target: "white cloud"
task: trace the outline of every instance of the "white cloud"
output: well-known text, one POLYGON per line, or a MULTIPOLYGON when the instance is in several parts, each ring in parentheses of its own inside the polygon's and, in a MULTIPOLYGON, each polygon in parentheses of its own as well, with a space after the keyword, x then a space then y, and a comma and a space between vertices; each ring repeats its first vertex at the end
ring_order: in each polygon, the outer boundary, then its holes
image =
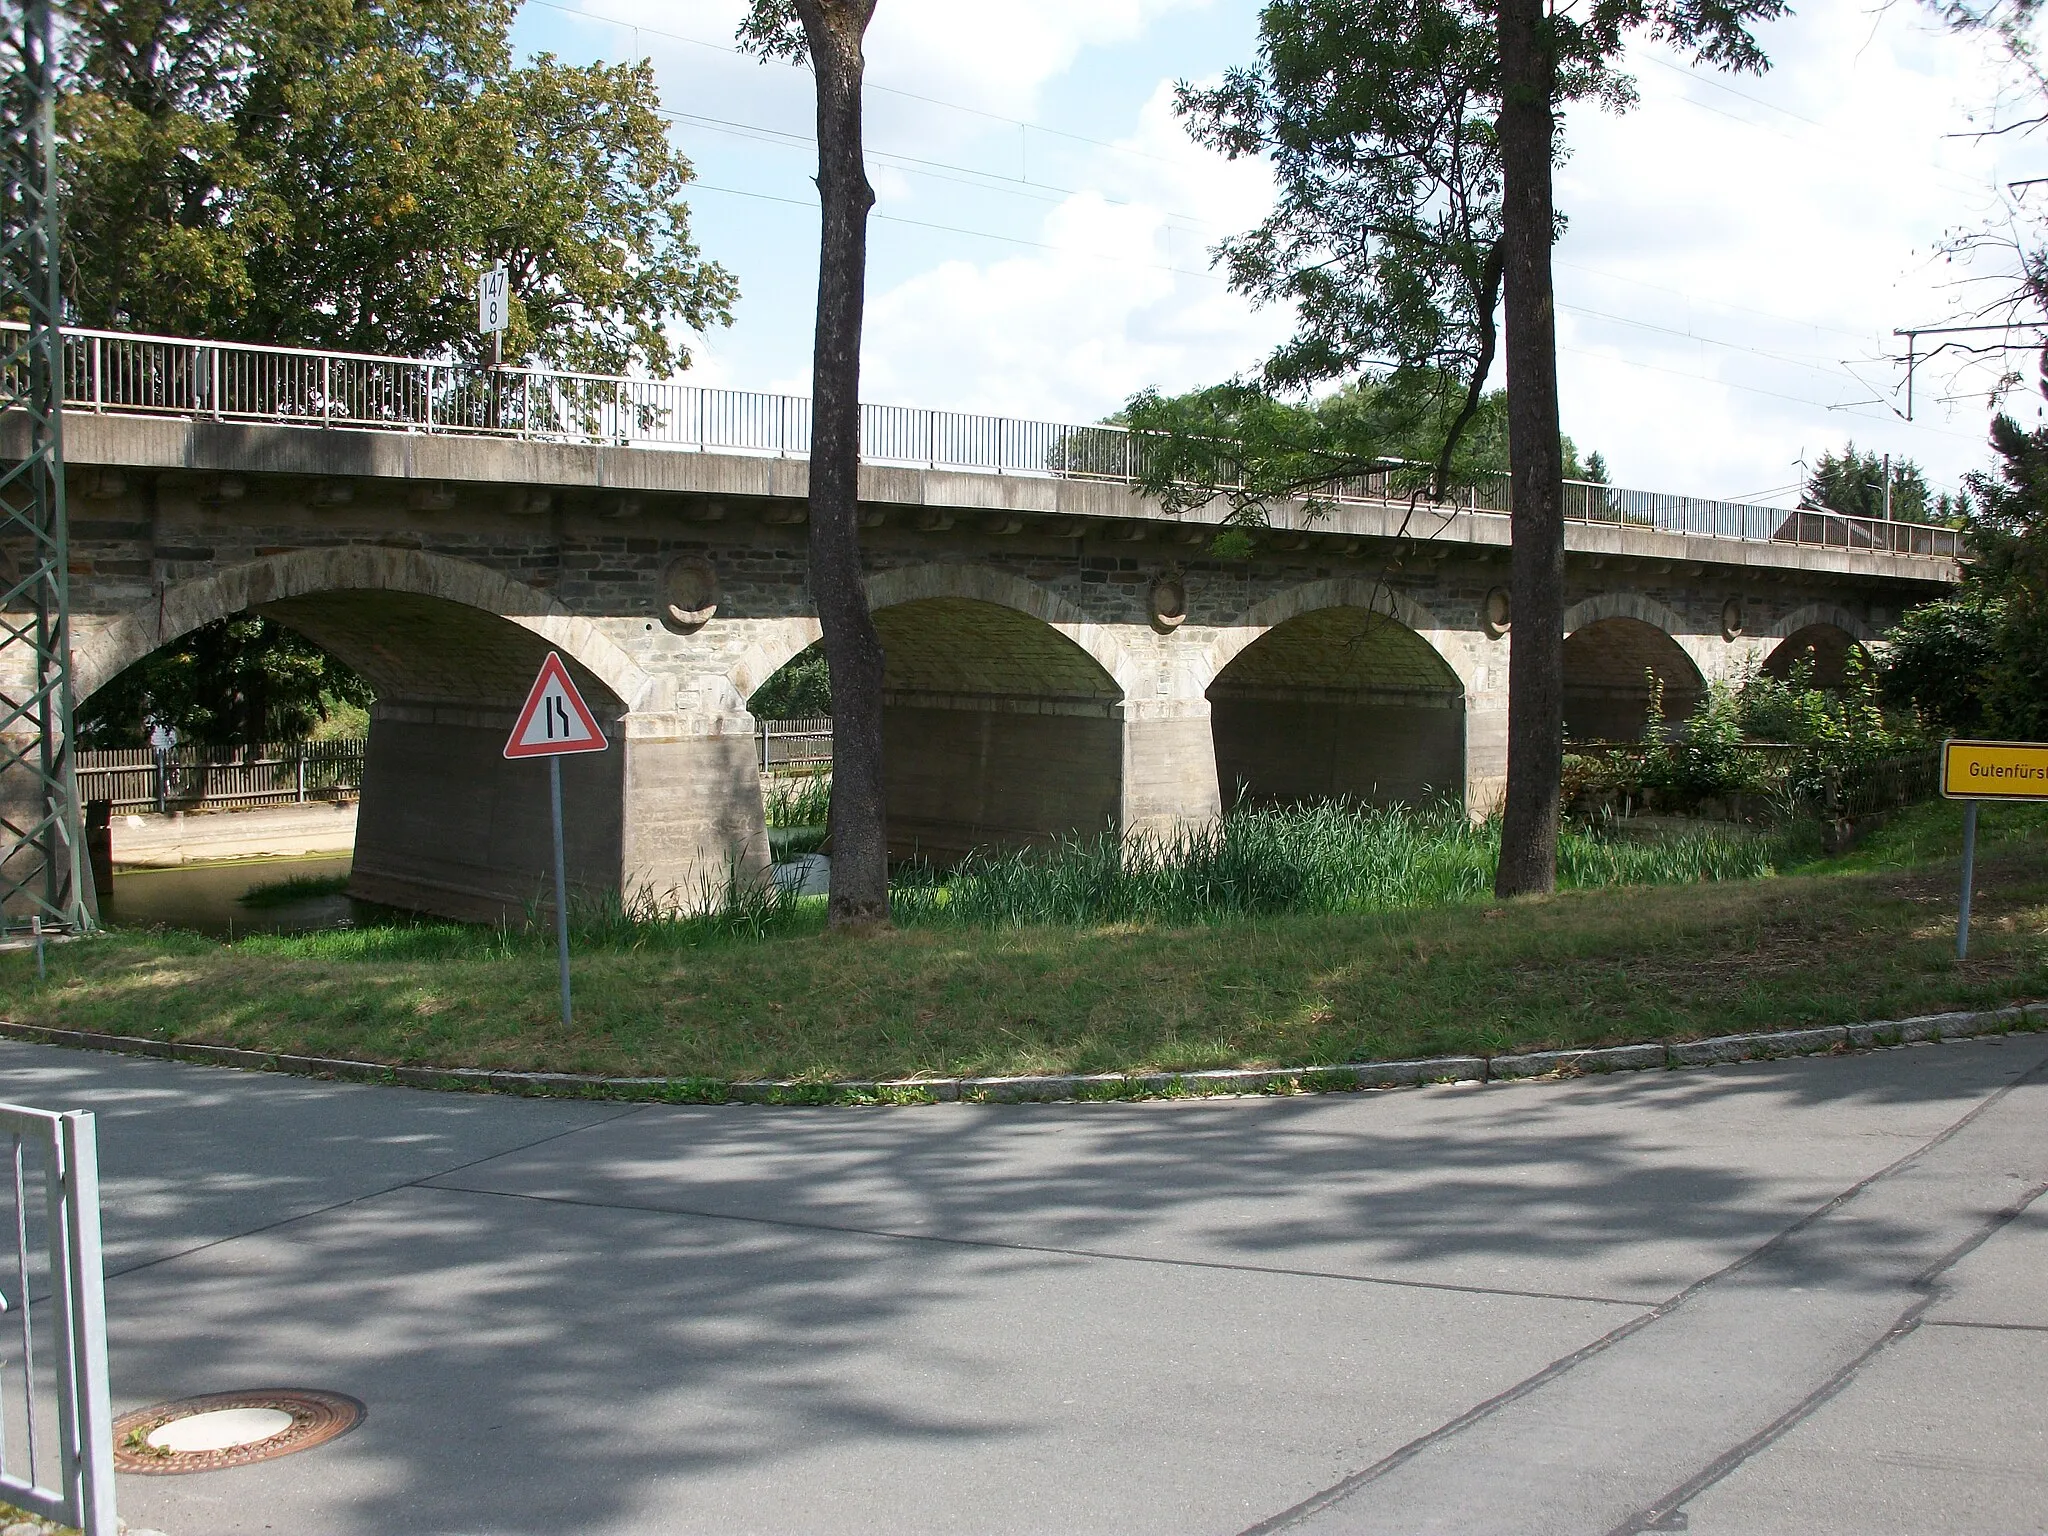
POLYGON ((1189 143, 1172 113, 1170 84, 1160 83, 1145 106, 1137 130, 1114 151, 1099 151, 1080 167, 1098 188, 1069 195, 1050 211, 1032 238, 1044 247, 978 261, 948 260, 870 299, 864 355, 864 392, 869 398, 942 403, 954 408, 1077 420, 1099 418, 1145 385, 1174 389, 1216 381, 1257 362, 1288 327, 1286 314, 1254 312, 1209 270, 1207 250, 1219 237, 1254 222, 1270 204, 1270 180, 1262 163, 1229 163, 1189 143))
POLYGON ((1043 85, 1068 69, 1084 49, 1129 41, 1172 12, 1206 7, 1210 0, 980 0, 965 6, 957 0, 892 0, 878 9, 867 49, 873 81, 979 105, 993 112, 1028 116, 1043 85))
POLYGON ((1892 414, 1903 372, 1885 359, 1899 347, 1891 328, 1939 320, 1959 299, 1933 250, 1943 233, 1988 208, 1999 150, 1954 136, 1992 84, 1980 50, 1896 9, 1874 22, 1855 0, 1819 0, 1799 17, 1761 32, 1780 67, 1761 79, 1686 75, 1639 55, 1640 107, 1620 119, 1576 111, 1566 127, 1573 153, 1559 178, 1559 202, 1573 220, 1559 255, 1561 370, 1567 431, 1604 451, 1623 483, 1728 496, 1792 486, 1796 463, 1855 437, 1861 446, 1917 457, 1940 482, 1983 460, 1982 406, 1936 407, 1910 427, 1892 414))
MULTIPOLYGON (((1066 71, 1085 49, 1131 41, 1170 13, 1207 8, 1213 0, 973 0, 890 0, 878 7, 865 44, 868 81, 1014 116, 1029 115, 1044 84, 1066 71)), ((584 8, 594 15, 716 42, 729 40, 751 7, 743 0, 585 0, 584 8)))

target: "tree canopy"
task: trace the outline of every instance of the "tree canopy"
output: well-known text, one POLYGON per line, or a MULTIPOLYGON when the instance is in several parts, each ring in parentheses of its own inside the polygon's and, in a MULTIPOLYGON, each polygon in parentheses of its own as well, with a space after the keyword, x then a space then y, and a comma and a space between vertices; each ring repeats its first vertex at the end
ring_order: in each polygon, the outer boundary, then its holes
POLYGON ((2048 427, 2028 432, 2006 415, 1995 418, 1990 440, 1998 461, 1994 471, 1966 475, 1962 518, 1968 550, 1961 593, 1908 614, 1891 636, 1884 667, 1886 691, 1896 700, 1913 704, 1930 721, 1963 735, 1981 731, 2028 740, 2048 739, 2048 427))
POLYGON ((479 356, 473 299, 476 275, 499 260, 509 268, 513 301, 507 356, 608 372, 638 365, 662 374, 689 361, 676 329, 729 323, 735 281, 692 243, 683 190, 694 173, 670 143, 648 64, 568 66, 548 54, 514 65, 509 42, 513 0, 75 0, 68 38, 62 131, 67 222, 65 289, 78 323, 183 334, 431 355, 479 356))
MULTIPOLYGON (((1149 489, 1170 509, 1183 512, 1221 494, 1238 524, 1258 522, 1258 509, 1277 498, 1300 497, 1312 502, 1334 481, 1380 467, 1398 492, 1433 495, 1449 440, 1447 484, 1468 484, 1509 470, 1508 402, 1505 390, 1484 391, 1451 441, 1452 417, 1465 410, 1465 383, 1439 370, 1414 369, 1396 378, 1376 376, 1354 381, 1316 400, 1284 399, 1253 383, 1235 381, 1169 397, 1150 390, 1135 396, 1115 420, 1154 434, 1145 471, 1149 489)), ((1569 437, 1561 439, 1566 478, 1606 482, 1605 462, 1597 452, 1583 460, 1569 437)))
MULTIPOLYGON (((1912 459, 1902 458, 1889 461, 1875 452, 1860 452, 1852 440, 1840 455, 1825 451, 1809 472, 1801 500, 1807 507, 1835 511, 1850 515, 1882 519, 1888 515, 1899 521, 1925 522, 1936 503, 1922 471, 1912 459), (1887 501, 1887 473, 1890 495, 1887 501)), ((1943 497, 1941 510, 1948 511, 1951 499, 1943 497)))
POLYGON ((748 711, 758 719, 775 721, 831 717, 834 713, 829 671, 821 642, 814 642, 760 685, 747 701, 748 711))
MULTIPOLYGON (((1180 85, 1176 102, 1193 138, 1232 157, 1266 156, 1277 180, 1274 208, 1260 224, 1217 248, 1233 288, 1260 303, 1292 305, 1297 329, 1254 376, 1171 402, 1141 394, 1127 412, 1137 424, 1202 432, 1218 404, 1252 427, 1285 424, 1294 429, 1251 445, 1300 464, 1325 463, 1335 476, 1360 473, 1389 457, 1434 465, 1434 493, 1442 494, 1463 475, 1494 467, 1492 447, 1464 448, 1464 434, 1493 432, 1504 456, 1505 404, 1485 389, 1498 358, 1503 272, 1502 72, 1496 7, 1481 0, 1271 0, 1261 11, 1259 61, 1230 70, 1214 89, 1180 85), (1262 416, 1255 395, 1305 403, 1309 392, 1334 382, 1370 384, 1374 407, 1262 416)), ((1745 26, 1782 9, 1779 0, 1745 0, 1739 4, 1608 0, 1582 12, 1552 12, 1547 24, 1555 61, 1553 106, 1588 100, 1619 111, 1633 100, 1633 84, 1615 68, 1625 32, 1640 29, 1723 67, 1755 67, 1762 59, 1745 26)), ((1303 487, 1274 474, 1273 494, 1294 495, 1303 487)))
POLYGON ((152 726, 168 728, 183 743, 207 747, 232 747, 304 740, 325 717, 349 710, 367 710, 373 697, 367 681, 297 633, 259 615, 243 614, 204 625, 131 666, 91 697, 78 711, 79 736, 86 747, 137 747, 149 745, 152 726))

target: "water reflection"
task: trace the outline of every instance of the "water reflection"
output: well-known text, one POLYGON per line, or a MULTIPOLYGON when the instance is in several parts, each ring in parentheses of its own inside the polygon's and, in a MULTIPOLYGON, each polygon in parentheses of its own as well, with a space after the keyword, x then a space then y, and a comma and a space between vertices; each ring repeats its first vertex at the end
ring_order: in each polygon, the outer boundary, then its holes
POLYGON ((168 926, 222 938, 261 932, 295 933, 349 926, 366 920, 378 909, 340 894, 313 895, 270 906, 248 906, 237 899, 254 888, 287 880, 342 876, 350 872, 351 854, 324 854, 304 857, 205 862, 166 868, 116 870, 111 897, 102 903, 102 920, 113 927, 168 926))

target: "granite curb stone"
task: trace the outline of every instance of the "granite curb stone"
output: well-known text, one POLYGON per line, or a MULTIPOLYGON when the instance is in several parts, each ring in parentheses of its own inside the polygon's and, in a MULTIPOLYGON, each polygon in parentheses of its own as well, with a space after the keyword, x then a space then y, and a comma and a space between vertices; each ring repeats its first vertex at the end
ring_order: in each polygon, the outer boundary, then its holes
POLYGON ((726 1081, 707 1078, 623 1077, 474 1068, 406 1066, 73 1030, 0 1020, 0 1038, 203 1064, 425 1089, 505 1092, 532 1096, 773 1105, 900 1105, 957 1101, 1016 1103, 1305 1093, 1528 1079, 1725 1064, 2048 1030, 2048 1003, 2029 1003, 1989 1010, 1963 1011, 1860 1024, 1609 1047, 1269 1069, 1221 1069, 1168 1073, 918 1078, 813 1082, 790 1080, 726 1081))
POLYGON ((1662 1042, 1608 1048, 1573 1049, 1493 1056, 1488 1063, 1488 1078, 1498 1080, 1536 1077, 1550 1075, 1577 1075, 1600 1072, 1658 1069, 1667 1066, 1667 1048, 1662 1042))
POLYGON ((1848 1028, 1842 1027, 1724 1036, 1689 1042, 1675 1042, 1666 1046, 1669 1064, 1675 1067, 1718 1064, 1795 1055, 1822 1054, 1847 1048, 1848 1028))

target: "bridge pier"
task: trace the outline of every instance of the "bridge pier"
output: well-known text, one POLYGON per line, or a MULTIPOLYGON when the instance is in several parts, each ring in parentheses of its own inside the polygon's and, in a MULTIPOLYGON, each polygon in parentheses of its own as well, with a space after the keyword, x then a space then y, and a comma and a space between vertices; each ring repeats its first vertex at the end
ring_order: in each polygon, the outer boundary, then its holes
MULTIPOLYGON (((545 763, 508 761, 501 754, 515 711, 380 699, 373 712, 349 894, 365 899, 468 921, 516 920, 552 904, 549 778, 545 763)), ((573 899, 649 898, 658 906, 702 907, 733 877, 759 878, 769 862, 749 717, 708 722, 598 711, 612 748, 563 761, 565 865, 573 899)))
POLYGON ((1183 833, 1207 827, 1219 817, 1222 807, 1214 748, 1212 711, 1206 700, 1128 701, 1123 710, 1121 828, 1126 834, 1170 840, 1183 833))

